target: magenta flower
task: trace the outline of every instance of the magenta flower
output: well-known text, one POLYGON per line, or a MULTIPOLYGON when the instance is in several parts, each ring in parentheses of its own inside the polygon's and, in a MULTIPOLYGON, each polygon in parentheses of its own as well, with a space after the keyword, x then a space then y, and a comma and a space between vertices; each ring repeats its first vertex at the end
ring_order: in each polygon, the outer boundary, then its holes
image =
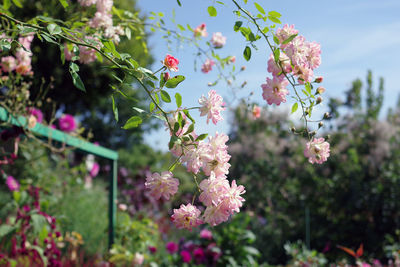
POLYGON ((179 248, 178 244, 174 242, 168 242, 166 245, 166 247, 167 251, 171 254, 173 254, 177 252, 178 252, 179 248))
POLYGON ((59 119, 59 126, 60 130, 69 133, 74 132, 77 128, 77 123, 72 115, 66 114, 59 119))
POLYGON ((6 183, 10 191, 18 191, 20 187, 20 185, 16 179, 12 176, 8 176, 6 180, 6 183))
POLYGON ((193 255, 195 259, 196 263, 200 264, 204 260, 205 256, 204 250, 200 247, 197 248, 193 251, 193 255))
POLYGON ((191 255, 189 251, 184 250, 184 252, 183 250, 180 254, 184 263, 189 263, 191 260, 191 255))
POLYGON ((306 147, 304 151, 304 156, 308 157, 308 161, 313 164, 316 163, 321 164, 327 160, 327 159, 330 155, 330 143, 326 142, 324 138, 314 138, 314 139, 306 144, 306 147))
POLYGON ((89 173, 92 178, 96 177, 98 174, 100 169, 100 165, 96 162, 94 162, 92 167, 89 173))
POLYGON ((157 248, 153 246, 149 246, 148 249, 150 252, 151 253, 156 253, 157 252, 157 248))
POLYGON ((38 123, 41 123, 43 120, 43 113, 41 112, 42 111, 33 107, 28 109, 29 114, 35 116, 38 123))
POLYGON ((165 171, 161 173, 161 175, 158 173, 152 173, 154 174, 148 173, 146 176, 145 188, 150 189, 150 195, 154 197, 157 200, 161 198, 162 196, 165 200, 169 200, 171 195, 172 196, 178 191, 179 181, 178 179, 174 178, 173 177, 173 173, 169 171, 165 171))
POLYGON ((178 68, 179 60, 174 57, 170 55, 167 55, 164 60, 163 63, 163 65, 169 69, 171 71, 177 72, 179 70, 178 68))
POLYGON ((186 205, 186 206, 182 204, 179 209, 174 209, 174 213, 171 217, 173 222, 174 222, 178 229, 186 228, 187 229, 191 231, 193 227, 197 227, 199 225, 203 223, 203 221, 199 218, 201 213, 199 209, 191 204, 190 203, 186 205))
POLYGON ((286 86, 290 83, 285 79, 283 78, 273 77, 273 79, 268 78, 266 79, 267 83, 261 85, 263 92, 262 97, 266 100, 269 105, 275 104, 279 106, 282 102, 285 103, 286 101, 286 95, 290 93, 289 92, 286 88, 286 86))
POLYGON ((220 95, 217 94, 215 90, 210 90, 208 93, 208 98, 207 98, 203 95, 198 101, 201 106, 199 110, 201 111, 200 116, 204 116, 207 115, 207 123, 208 125, 210 118, 215 125, 216 125, 218 121, 224 120, 220 113, 221 111, 225 110, 223 99, 220 95))
POLYGON ((211 240, 213 237, 212 232, 210 230, 204 229, 202 230, 201 230, 200 234, 200 238, 205 239, 211 240))

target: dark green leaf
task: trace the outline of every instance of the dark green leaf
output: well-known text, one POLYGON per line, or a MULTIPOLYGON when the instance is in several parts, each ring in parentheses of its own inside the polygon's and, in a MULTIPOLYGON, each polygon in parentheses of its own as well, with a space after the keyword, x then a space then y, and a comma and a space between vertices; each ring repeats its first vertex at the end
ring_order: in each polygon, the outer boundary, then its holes
POLYGON ((190 124, 190 125, 187 130, 184 134, 185 135, 190 133, 194 131, 194 124, 190 124))
POLYGON ((178 5, 181 6, 182 6, 180 0, 177 0, 178 5))
POLYGON ((72 62, 71 61, 69 68, 70 66, 70 71, 74 72, 78 72, 79 70, 79 66, 76 64, 72 62))
POLYGON ((208 10, 208 12, 211 17, 215 17, 217 15, 217 11, 214 6, 209 6, 207 10, 208 10))
POLYGON ((15 227, 5 224, 1 225, 0 226, 0 237, 2 237, 13 231, 15 228, 15 227))
POLYGON ((177 122, 176 121, 173 128, 173 132, 176 133, 180 128, 180 124, 177 122))
POLYGON ((49 24, 47 27, 48 30, 51 35, 54 35, 62 33, 62 31, 60 27, 61 26, 59 26, 55 24, 49 24))
POLYGON ((114 115, 116 121, 118 122, 119 117, 118 114, 118 109, 115 103, 115 100, 113 95, 111 95, 112 103, 112 107, 114 115))
POLYGON ((244 49, 243 55, 246 61, 249 61, 251 57, 251 50, 249 46, 245 46, 247 47, 244 49))
POLYGON ((166 87, 169 88, 175 88, 179 85, 178 84, 185 80, 185 77, 181 75, 178 75, 174 77, 169 79, 165 84, 166 87))
POLYGON ((176 104, 178 108, 181 107, 182 103, 182 96, 178 93, 176 93, 175 96, 176 104))
POLYGON ((171 102, 171 98, 169 94, 167 94, 169 93, 163 90, 161 90, 161 97, 164 102, 169 103, 171 102))
POLYGON ((234 27, 234 31, 237 32, 239 30, 243 23, 242 21, 236 21, 234 27))
POLYGON ((142 119, 140 117, 136 116, 132 116, 125 124, 122 128, 124 129, 128 129, 132 128, 137 127, 142 123, 142 119))
POLYGON ((195 141, 200 141, 205 139, 208 135, 209 134, 202 134, 198 136, 195 141))
POLYGON ((273 34, 273 39, 276 44, 279 45, 280 43, 278 38, 274 35, 273 34))
POLYGON ((74 86, 83 91, 86 92, 86 90, 84 84, 81 79, 77 72, 71 72, 71 74, 73 81, 74 86))

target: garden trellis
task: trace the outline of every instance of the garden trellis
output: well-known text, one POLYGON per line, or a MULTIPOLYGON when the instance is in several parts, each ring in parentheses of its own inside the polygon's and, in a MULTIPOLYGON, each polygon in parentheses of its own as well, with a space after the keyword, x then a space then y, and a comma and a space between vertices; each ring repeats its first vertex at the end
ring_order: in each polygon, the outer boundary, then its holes
MULTIPOLYGON (((49 127, 39 123, 36 123, 35 127, 29 129, 29 131, 41 137, 62 143, 75 148, 85 153, 91 154, 110 160, 111 166, 109 180, 109 186, 108 229, 108 245, 110 249, 114 241, 115 235, 116 213, 117 189, 117 168, 118 152, 102 147, 67 134, 61 131, 49 127)), ((4 121, 16 126, 27 128, 28 121, 25 117, 21 116, 16 117, 9 113, 4 108, 0 107, 0 121, 4 121)))

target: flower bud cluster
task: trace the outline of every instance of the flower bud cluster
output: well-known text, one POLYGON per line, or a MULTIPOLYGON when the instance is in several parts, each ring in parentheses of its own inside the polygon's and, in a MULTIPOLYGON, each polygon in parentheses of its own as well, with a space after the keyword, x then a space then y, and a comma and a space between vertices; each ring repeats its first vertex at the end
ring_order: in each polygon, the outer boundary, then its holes
POLYGON ((32 54, 30 50, 32 41, 33 41, 34 35, 30 34, 32 35, 22 36, 18 38, 18 42, 23 46, 17 48, 15 53, 15 57, 11 56, 2 57, 0 65, 1 65, 1 70, 6 73, 10 73, 13 71, 21 75, 33 75, 31 62, 32 58, 32 54))

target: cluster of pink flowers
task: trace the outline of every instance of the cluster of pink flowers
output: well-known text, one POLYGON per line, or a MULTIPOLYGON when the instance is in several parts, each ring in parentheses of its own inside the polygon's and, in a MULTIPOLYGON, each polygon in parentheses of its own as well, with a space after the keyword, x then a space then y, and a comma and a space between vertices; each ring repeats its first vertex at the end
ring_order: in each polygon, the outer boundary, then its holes
POLYGON ((178 191, 179 181, 178 179, 174 178, 173 177, 173 173, 169 171, 165 171, 160 174, 158 173, 147 173, 146 178, 145 187, 150 190, 150 195, 153 197, 157 200, 161 198, 162 196, 165 200, 169 200, 171 196, 172 196, 178 191))
POLYGON ((208 57, 202 66, 201 70, 203 73, 207 73, 212 70, 212 68, 215 64, 215 63, 212 59, 208 59, 208 57))
POLYGON ((208 93, 208 98, 203 95, 198 101, 201 106, 200 108, 200 112, 201 112, 200 116, 206 116, 207 114, 207 123, 208 125, 210 118, 215 125, 216 125, 218 121, 224 120, 220 114, 221 111, 225 110, 223 99, 220 95, 217 94, 215 90, 210 90, 208 93))
POLYGON ((30 52, 31 44, 33 40, 34 36, 32 34, 27 36, 18 38, 18 42, 23 46, 16 49, 15 57, 11 56, 1 57, 1 68, 3 72, 8 73, 14 71, 21 75, 33 75, 31 63, 32 53, 30 52))
POLYGON ((206 25, 207 24, 203 23, 201 24, 197 27, 194 30, 194 37, 207 37, 208 34, 206 29, 206 25))
POLYGON ((267 77, 267 83, 261 85, 263 90, 263 97, 270 105, 274 104, 278 105, 283 102, 286 102, 286 96, 289 92, 286 88, 288 81, 284 78, 284 73, 294 75, 300 84, 312 81, 314 76, 314 69, 318 67, 321 63, 321 52, 320 45, 315 42, 309 42, 302 36, 298 35, 298 30, 294 29, 294 24, 290 26, 286 24, 283 28, 278 29, 276 32, 276 36, 279 41, 281 50, 278 64, 275 59, 272 53, 268 61, 268 70, 273 76, 272 80, 267 77), (287 39, 295 35, 296 35, 290 42, 284 43, 287 39))
POLYGON ((162 63, 168 70, 176 72, 179 71, 178 64, 179 64, 179 60, 174 57, 170 55, 167 55, 162 63))
MULTIPOLYGON (((79 46, 81 45, 78 46, 79 50, 79 62, 83 64, 88 64, 93 62, 97 59, 96 50, 93 49, 85 46, 79 46)), ((100 49, 101 45, 100 41, 96 38, 90 36, 86 36, 85 39, 86 42, 92 43, 96 44, 96 47, 100 49)), ((74 55, 69 49, 67 45, 65 43, 64 49, 65 60, 71 61, 74 55)))
POLYGON ((304 155, 307 157, 309 162, 313 164, 316 163, 321 164, 327 160, 327 159, 330 155, 330 146, 328 142, 326 142, 324 138, 314 138, 314 139, 306 144, 306 147, 304 151, 304 155))
POLYGON ((211 39, 211 42, 215 49, 216 48, 221 48, 225 45, 226 41, 226 37, 221 34, 223 33, 219 32, 215 32, 217 33, 213 33, 213 35, 211 39))

